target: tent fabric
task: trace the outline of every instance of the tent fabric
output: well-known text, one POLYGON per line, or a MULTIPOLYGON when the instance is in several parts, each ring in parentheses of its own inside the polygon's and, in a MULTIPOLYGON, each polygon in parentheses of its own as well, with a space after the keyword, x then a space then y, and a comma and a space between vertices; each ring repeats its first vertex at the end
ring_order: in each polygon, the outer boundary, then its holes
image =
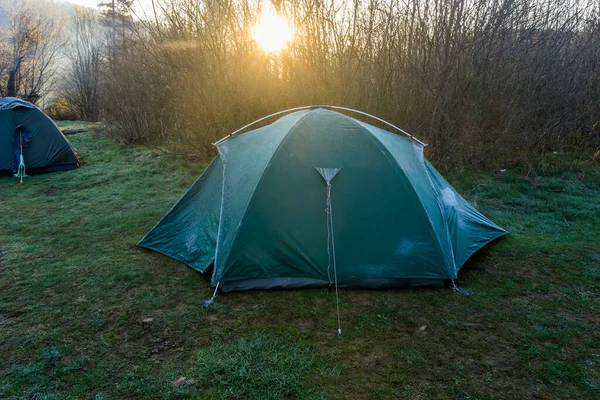
POLYGON ((317 108, 291 113, 269 125, 231 138, 217 145, 218 155, 185 195, 138 244, 176 259, 203 273, 211 270, 211 285, 220 285, 222 291, 278 288, 329 286, 333 273, 328 253, 327 182, 331 184, 330 191, 338 286, 345 288, 387 288, 391 287, 438 286, 456 278, 460 268, 475 251, 506 232, 476 210, 449 185, 424 157, 422 146, 408 139, 331 110, 317 108))
POLYGON ((26 174, 32 174, 71 169, 79 167, 78 158, 75 150, 52 120, 34 105, 19 99, 7 97, 0 99, 0 175, 11 175, 15 173, 19 165, 20 147, 20 137, 29 141, 23 145, 23 156, 26 166, 26 174))

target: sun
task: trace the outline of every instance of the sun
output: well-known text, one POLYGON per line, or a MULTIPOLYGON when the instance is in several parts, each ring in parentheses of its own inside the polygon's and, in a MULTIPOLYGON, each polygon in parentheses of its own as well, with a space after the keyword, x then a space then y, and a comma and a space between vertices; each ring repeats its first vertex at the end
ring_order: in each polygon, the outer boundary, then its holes
POLYGON ((294 39, 294 30, 287 20, 273 12, 264 12, 260 17, 254 28, 254 38, 258 45, 267 53, 279 53, 294 39))

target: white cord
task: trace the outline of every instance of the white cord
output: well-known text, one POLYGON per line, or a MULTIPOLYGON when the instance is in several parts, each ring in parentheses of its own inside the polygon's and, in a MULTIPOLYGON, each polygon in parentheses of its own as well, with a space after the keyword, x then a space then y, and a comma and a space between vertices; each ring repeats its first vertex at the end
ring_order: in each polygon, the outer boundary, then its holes
MULTIPOLYGON (((327 182, 327 201, 328 237, 328 241, 327 245, 328 249, 328 257, 330 261, 333 257, 334 277, 335 285, 336 305, 337 313, 338 331, 338 335, 341 335, 342 332, 341 327, 341 323, 339 301, 338 287, 337 276, 337 270, 335 252, 334 232, 333 225, 332 209, 331 196, 331 186, 330 182, 327 182), (331 257, 329 244, 331 237, 331 250, 333 254, 331 257)), ((329 274, 329 269, 330 265, 328 265, 328 276, 329 274)))
POLYGON ((326 209, 325 209, 327 220, 326 218, 327 224, 327 243, 328 263, 327 270, 329 282, 330 286, 333 282, 330 274, 331 260, 331 253, 330 246, 331 234, 330 217, 329 219, 330 213, 330 209, 331 205, 330 198, 330 184, 328 184, 327 192, 326 209))

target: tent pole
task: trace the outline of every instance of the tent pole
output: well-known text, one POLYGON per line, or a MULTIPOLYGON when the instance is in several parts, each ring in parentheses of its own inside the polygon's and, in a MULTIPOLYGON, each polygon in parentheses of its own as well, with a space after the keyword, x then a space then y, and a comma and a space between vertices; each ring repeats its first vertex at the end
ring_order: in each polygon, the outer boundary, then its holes
POLYGON ((295 111, 310 109, 320 108, 342 110, 351 112, 370 117, 391 127, 397 130, 415 142, 425 147, 427 144, 414 137, 414 136, 400 128, 382 119, 367 113, 357 110, 341 106, 319 105, 314 105, 310 106, 304 106, 292 108, 280 111, 261 118, 250 123, 222 138, 213 144, 215 146, 229 139, 240 132, 258 123, 275 116, 295 111))
POLYGON ((357 110, 349 108, 338 106, 330 106, 331 108, 353 112, 366 116, 370 117, 387 125, 396 129, 417 143, 425 147, 427 144, 414 137, 414 136, 400 128, 382 119, 367 113, 357 110))

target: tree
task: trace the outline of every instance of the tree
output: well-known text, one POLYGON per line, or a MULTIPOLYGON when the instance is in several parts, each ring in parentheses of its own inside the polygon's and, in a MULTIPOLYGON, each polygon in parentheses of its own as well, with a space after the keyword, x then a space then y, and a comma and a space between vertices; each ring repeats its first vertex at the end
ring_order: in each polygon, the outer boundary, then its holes
POLYGON ((62 94, 81 118, 90 121, 98 121, 100 114, 100 88, 102 68, 106 47, 102 39, 104 30, 99 22, 98 17, 92 10, 84 8, 76 8, 70 27, 70 38, 71 42, 66 55, 68 65, 62 86, 62 94))
POLYGON ((130 14, 132 5, 134 0, 109 0, 98 3, 98 5, 102 10, 102 19, 105 26, 109 27, 111 38, 111 46, 113 50, 120 44, 124 43, 127 31, 131 25, 132 19, 130 14))
POLYGON ((0 38, 0 94, 7 96, 14 96, 23 98, 28 101, 35 103, 53 88, 57 74, 57 66, 56 61, 59 50, 65 41, 62 35, 63 21, 51 6, 45 3, 43 8, 36 0, 7 0, 0 5, 7 21, 0 38))

